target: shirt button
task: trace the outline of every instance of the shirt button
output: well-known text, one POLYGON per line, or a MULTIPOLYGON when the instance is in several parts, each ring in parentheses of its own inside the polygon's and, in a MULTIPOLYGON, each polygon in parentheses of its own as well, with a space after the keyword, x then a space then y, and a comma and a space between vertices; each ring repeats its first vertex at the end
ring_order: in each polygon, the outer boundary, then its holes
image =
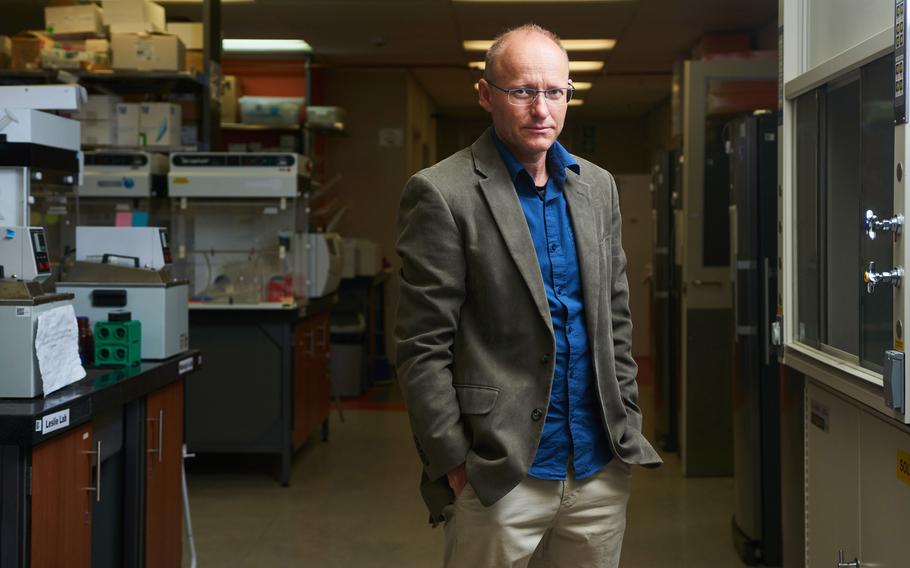
POLYGON ((540 409, 534 409, 531 414, 531 417, 533 421, 538 421, 542 418, 543 414, 542 410, 540 409))
POLYGON ((541 359, 541 364, 544 365, 548 364, 550 359, 550 354, 548 353, 546 354, 544 354, 541 359))
POLYGON ((557 248, 556 244, 551 244, 550 246, 550 250, 551 252, 555 252, 557 248))

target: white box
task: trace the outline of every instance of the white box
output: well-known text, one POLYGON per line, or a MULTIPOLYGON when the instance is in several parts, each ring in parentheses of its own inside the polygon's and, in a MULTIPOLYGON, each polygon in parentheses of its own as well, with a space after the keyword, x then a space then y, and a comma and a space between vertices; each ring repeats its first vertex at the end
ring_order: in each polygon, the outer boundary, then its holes
POLYGON ((168 22, 166 29, 167 33, 178 36, 184 44, 185 48, 189 50, 204 50, 204 28, 202 23, 184 22, 168 22))
POLYGON ((85 39, 85 51, 91 53, 106 52, 110 52, 110 41, 107 39, 97 38, 85 39))
POLYGON ((83 146, 111 146, 116 145, 117 128, 117 124, 115 120, 110 119, 106 120, 85 120, 81 121, 81 142, 83 146))
POLYGON ((111 36, 111 40, 113 56, 113 67, 117 69, 140 70, 179 71, 184 70, 185 49, 182 42, 176 35, 150 34, 116 33, 111 36))
POLYGON ((181 143, 181 131, 182 125, 180 105, 171 103, 141 103, 139 118, 139 138, 141 146, 162 147, 179 147, 181 143))
POLYGON ((80 120, 101 120, 114 121, 116 117, 116 108, 118 104, 122 102, 122 97, 113 95, 89 95, 87 101, 80 110, 73 114, 73 118, 80 120))
POLYGON ((85 88, 78 85, 27 85, 23 86, 0 86, 0 105, 20 109, 28 108, 43 110, 60 110, 75 111, 85 104, 87 99, 85 88))
POLYGON ((139 147, 139 125, 140 105, 137 103, 119 103, 116 108, 116 145, 124 147, 139 147))
POLYGON ((82 5, 45 7, 45 30, 50 34, 58 36, 64 35, 71 36, 103 36, 105 32, 102 20, 102 10, 96 4, 86 4, 82 5))
POLYGON ((104 0, 104 23, 108 25, 111 33, 127 33, 162 32, 166 31, 166 19, 164 7, 150 0, 104 0))

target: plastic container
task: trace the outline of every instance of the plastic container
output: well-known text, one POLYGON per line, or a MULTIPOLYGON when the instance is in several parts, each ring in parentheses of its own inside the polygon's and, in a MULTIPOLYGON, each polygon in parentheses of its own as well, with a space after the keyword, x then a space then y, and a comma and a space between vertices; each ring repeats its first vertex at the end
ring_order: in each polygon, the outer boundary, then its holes
POLYGON ((276 97, 244 96, 239 98, 240 111, 242 123, 264 125, 299 125, 301 112, 305 99, 294 97, 276 97))
POLYGON ((331 325, 331 355, 332 378, 333 388, 339 397, 357 397, 362 396, 366 389, 365 356, 365 346, 366 324, 362 314, 333 314, 331 325))

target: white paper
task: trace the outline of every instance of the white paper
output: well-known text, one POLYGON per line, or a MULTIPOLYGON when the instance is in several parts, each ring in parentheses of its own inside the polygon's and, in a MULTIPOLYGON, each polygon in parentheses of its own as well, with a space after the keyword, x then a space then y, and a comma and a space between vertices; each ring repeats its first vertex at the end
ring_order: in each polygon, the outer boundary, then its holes
POLYGON ((78 351, 78 325, 73 307, 69 304, 48 310, 38 315, 37 330, 35 341, 35 347, 45 396, 85 377, 86 373, 81 363, 78 351))

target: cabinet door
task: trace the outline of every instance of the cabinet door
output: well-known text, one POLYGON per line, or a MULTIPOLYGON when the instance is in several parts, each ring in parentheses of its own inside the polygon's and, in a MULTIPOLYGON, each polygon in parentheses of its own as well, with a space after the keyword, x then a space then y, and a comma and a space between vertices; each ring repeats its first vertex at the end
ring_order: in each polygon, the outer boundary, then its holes
POLYGON ((910 541, 906 536, 906 527, 910 525, 910 434, 884 422, 871 413, 863 412, 861 419, 861 489, 862 517, 860 522, 862 549, 859 558, 864 566, 873 566, 885 568, 906 566, 910 553, 910 541))
POLYGON ((313 373, 311 379, 312 387, 313 421, 313 428, 318 429, 324 420, 328 418, 330 407, 331 389, 329 371, 331 341, 330 332, 330 317, 327 313, 322 316, 318 324, 317 338, 316 359, 313 364, 313 373))
POLYGON ((96 495, 94 480, 97 448, 93 446, 92 425, 88 424, 73 429, 35 447, 32 452, 31 541, 31 567, 37 568, 66 566, 70 568, 88 568, 91 564, 92 505, 96 495))
POLYGON ((293 424, 292 439, 294 448, 298 449, 305 443, 309 433, 310 411, 309 406, 310 398, 308 390, 308 378, 313 358, 314 343, 315 339, 313 326, 311 319, 305 319, 295 328, 294 351, 293 396, 293 424))
POLYGON ((148 396, 147 400, 146 445, 146 566, 150 568, 180 566, 182 558, 182 446, 184 437, 183 418, 183 382, 179 381, 148 396))
POLYGON ((859 432, 860 411, 850 404, 810 383, 807 392, 807 421, 805 426, 807 434, 807 475, 808 543, 807 566, 824 567, 836 565, 839 550, 843 550, 845 558, 851 560, 859 556, 860 513, 859 488, 860 461, 859 432))

